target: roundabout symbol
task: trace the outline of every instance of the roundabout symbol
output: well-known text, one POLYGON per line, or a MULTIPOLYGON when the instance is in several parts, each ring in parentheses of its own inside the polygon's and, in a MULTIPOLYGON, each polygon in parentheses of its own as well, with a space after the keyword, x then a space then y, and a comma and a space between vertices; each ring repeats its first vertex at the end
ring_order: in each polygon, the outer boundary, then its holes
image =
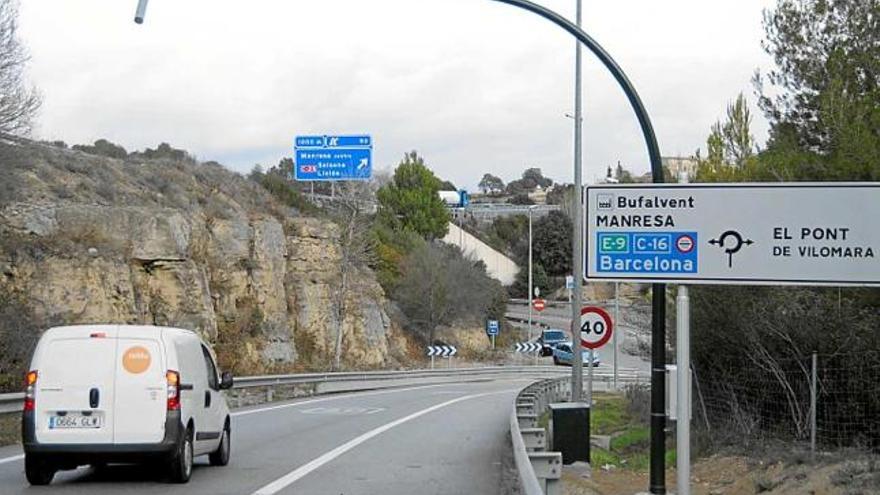
POLYGON ((738 232, 733 230, 728 230, 715 239, 710 240, 709 243, 724 249, 724 252, 729 256, 729 268, 732 268, 732 255, 739 252, 744 245, 751 245, 755 243, 750 239, 743 239, 742 235, 738 232), (732 242, 727 242, 729 238, 732 242))

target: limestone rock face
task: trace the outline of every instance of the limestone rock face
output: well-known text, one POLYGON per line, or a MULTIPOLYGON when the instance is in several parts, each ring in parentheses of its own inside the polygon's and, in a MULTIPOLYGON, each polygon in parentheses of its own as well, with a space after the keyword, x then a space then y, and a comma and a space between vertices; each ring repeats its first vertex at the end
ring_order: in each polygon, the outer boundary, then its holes
POLYGON ((337 329, 343 330, 342 363, 348 368, 381 367, 390 360, 389 349, 404 347, 394 338, 385 295, 371 271, 362 267, 349 275, 342 318, 335 309, 341 279, 339 229, 327 220, 302 217, 296 211, 277 204, 259 186, 216 165, 120 160, 100 157, 0 135, 0 255, 0 292, 17 295, 45 325, 82 323, 142 323, 176 326, 195 330, 213 343, 223 366, 244 374, 308 368, 326 369, 332 361, 337 329))

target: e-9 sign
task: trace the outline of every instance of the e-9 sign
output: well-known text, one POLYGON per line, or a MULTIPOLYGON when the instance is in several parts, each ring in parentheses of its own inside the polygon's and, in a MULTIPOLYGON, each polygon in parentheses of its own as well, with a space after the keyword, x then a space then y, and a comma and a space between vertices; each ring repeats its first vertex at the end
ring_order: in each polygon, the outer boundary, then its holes
POLYGON ((581 340, 583 347, 590 349, 597 349, 603 346, 610 340, 613 330, 613 324, 611 319, 607 312, 600 308, 596 307, 584 307, 581 311, 581 340))

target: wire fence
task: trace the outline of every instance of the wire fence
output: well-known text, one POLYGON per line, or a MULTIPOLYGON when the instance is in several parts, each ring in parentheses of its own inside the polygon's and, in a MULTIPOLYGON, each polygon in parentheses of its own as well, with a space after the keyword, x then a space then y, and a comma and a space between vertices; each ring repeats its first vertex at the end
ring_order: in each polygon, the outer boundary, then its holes
POLYGON ((751 357, 738 369, 721 372, 716 368, 695 369, 694 417, 698 424, 705 426, 713 439, 741 444, 754 444, 770 438, 808 442, 821 449, 853 447, 880 451, 880 353, 872 350, 858 353, 826 355, 820 354, 808 355, 801 358, 777 359, 766 356, 751 357))

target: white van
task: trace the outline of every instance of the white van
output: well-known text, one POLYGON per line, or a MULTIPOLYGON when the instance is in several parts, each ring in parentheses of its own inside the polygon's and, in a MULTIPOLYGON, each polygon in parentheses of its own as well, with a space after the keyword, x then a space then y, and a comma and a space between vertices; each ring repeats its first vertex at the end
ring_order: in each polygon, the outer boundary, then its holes
POLYGON ((27 378, 22 430, 26 477, 32 485, 50 484, 55 472, 87 464, 99 466, 116 462, 161 461, 168 467, 172 481, 184 483, 190 479, 194 456, 209 454, 211 465, 227 465, 230 454, 230 414, 221 390, 232 387, 232 375, 226 371, 219 379, 214 355, 208 346, 192 331, 167 327, 115 325, 84 325, 52 328, 44 333, 37 344, 27 378))

